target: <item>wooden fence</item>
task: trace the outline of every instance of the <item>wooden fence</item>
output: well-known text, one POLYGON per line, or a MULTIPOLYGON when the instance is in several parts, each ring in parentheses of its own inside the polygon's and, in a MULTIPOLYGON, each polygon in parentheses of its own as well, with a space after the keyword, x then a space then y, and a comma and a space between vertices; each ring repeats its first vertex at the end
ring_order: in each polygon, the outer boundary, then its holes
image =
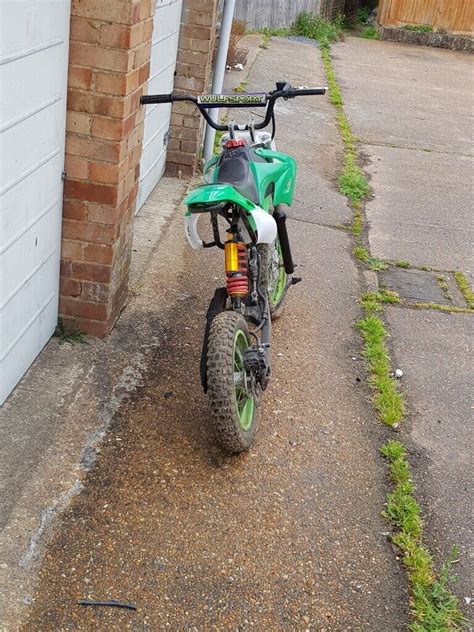
POLYGON ((259 29, 266 28, 275 29, 289 27, 295 20, 300 13, 305 11, 316 13, 328 18, 334 18, 338 13, 342 13, 344 9, 344 0, 236 0, 235 14, 235 18, 247 22, 247 29, 259 29))
POLYGON ((470 34, 474 31, 474 0, 380 0, 378 11, 378 22, 383 26, 423 25, 432 26, 434 30, 444 30, 451 33, 470 34))

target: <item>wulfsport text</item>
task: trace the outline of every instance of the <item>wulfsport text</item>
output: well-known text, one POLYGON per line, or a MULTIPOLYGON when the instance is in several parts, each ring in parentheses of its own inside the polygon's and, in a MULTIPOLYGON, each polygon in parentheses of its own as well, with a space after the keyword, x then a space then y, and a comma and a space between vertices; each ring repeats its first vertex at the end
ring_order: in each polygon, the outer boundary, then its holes
POLYGON ((216 104, 221 105, 229 104, 236 105, 234 104, 243 105, 265 105, 267 100, 266 94, 241 94, 239 95, 204 95, 198 97, 198 104, 208 105, 212 105, 216 104))

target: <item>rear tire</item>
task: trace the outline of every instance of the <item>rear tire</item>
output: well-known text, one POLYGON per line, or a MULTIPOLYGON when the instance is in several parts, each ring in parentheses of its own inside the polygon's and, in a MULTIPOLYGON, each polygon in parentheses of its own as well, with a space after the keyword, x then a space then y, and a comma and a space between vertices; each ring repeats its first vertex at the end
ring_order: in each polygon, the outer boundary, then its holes
POLYGON ((207 393, 209 398, 216 437, 222 448, 229 453, 239 453, 249 449, 253 441, 256 427, 257 403, 249 391, 250 378, 243 365, 243 354, 246 348, 251 345, 247 323, 241 314, 231 311, 225 311, 218 314, 213 320, 209 331, 207 363, 207 393))

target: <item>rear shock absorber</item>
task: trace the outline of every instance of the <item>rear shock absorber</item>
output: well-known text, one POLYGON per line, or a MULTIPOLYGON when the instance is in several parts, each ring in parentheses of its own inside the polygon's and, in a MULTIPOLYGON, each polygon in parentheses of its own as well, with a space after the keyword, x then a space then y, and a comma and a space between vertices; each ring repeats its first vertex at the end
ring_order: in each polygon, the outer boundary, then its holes
POLYGON ((248 295, 249 289, 248 264, 248 258, 246 245, 241 242, 237 242, 233 241, 234 237, 231 233, 228 233, 224 249, 225 251, 225 264, 227 293, 230 298, 242 298, 248 295))

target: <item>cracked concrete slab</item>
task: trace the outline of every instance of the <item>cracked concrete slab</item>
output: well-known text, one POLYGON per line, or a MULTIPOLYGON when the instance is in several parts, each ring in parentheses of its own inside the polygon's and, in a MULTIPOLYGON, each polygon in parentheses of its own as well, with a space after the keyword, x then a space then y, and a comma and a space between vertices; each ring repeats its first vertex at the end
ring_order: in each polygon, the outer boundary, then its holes
POLYGON ((417 270, 407 270, 396 268, 390 268, 379 273, 381 284, 389 290, 397 292, 401 299, 406 299, 420 303, 435 303, 439 304, 452 305, 453 301, 448 298, 439 283, 437 273, 428 272, 417 270))
POLYGON ((405 259, 414 265, 426 265, 441 269, 472 270, 474 265, 473 250, 474 228, 472 208, 474 196, 474 185, 473 176, 474 162, 472 158, 450 154, 442 154, 396 148, 370 147, 370 160, 367 169, 375 196, 366 206, 366 213, 370 226, 369 241, 372 254, 384 259, 395 260, 405 259))
POLYGON ((372 254, 384 259, 405 259, 414 265, 427 265, 444 270, 459 269, 471 272, 474 263, 472 246, 474 231, 472 216, 472 203, 474 191, 472 151, 472 113, 474 104, 472 60, 470 54, 352 38, 333 46, 332 55, 337 76, 342 87, 346 111, 367 159, 367 170, 376 195, 365 207, 370 227, 369 240, 372 254))
POLYGON ((471 54, 349 37, 344 41, 332 46, 332 56, 337 76, 344 94, 345 110, 351 121, 356 134, 363 144, 381 144, 451 153, 458 155, 473 155, 473 145, 468 130, 472 130, 473 79, 472 58, 471 54))

